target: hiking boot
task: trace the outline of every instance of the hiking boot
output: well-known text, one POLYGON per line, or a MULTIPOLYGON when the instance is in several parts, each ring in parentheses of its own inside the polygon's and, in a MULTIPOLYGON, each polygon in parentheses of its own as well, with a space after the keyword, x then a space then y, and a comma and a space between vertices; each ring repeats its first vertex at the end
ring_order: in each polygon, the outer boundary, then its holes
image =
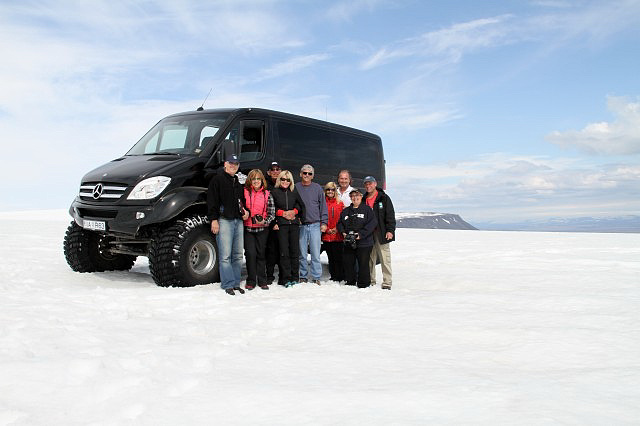
POLYGON ((233 288, 233 290, 238 291, 240 294, 244 294, 246 292, 240 287, 237 287, 233 288))
POLYGON ((248 290, 253 290, 255 288, 255 284, 251 283, 247 283, 246 285, 245 283, 245 288, 248 290))
POLYGON ((316 279, 315 279, 311 281, 313 282, 312 283, 316 284, 317 285, 321 285, 321 284, 320 280, 316 279))
POLYGON ((269 288, 267 284, 263 284, 258 286, 263 290, 269 290, 269 288))
POLYGON ((383 283, 382 285, 382 289, 389 290, 391 289, 391 284, 389 283, 383 283))
POLYGON ((225 292, 230 295, 234 296, 235 294, 233 289, 232 288, 229 288, 225 289, 225 292))
POLYGON ((308 279, 306 278, 300 278, 299 281, 299 283, 307 283, 308 281, 308 279))

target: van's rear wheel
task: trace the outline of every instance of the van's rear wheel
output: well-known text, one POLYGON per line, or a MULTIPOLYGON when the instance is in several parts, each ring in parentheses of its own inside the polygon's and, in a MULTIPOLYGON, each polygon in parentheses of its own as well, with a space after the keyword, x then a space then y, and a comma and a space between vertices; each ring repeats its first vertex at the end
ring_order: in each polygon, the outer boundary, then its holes
POLYGON ((149 254, 149 266, 151 274, 157 285, 165 287, 171 286, 180 287, 186 287, 219 281, 219 272, 216 241, 210 229, 210 222, 206 216, 196 215, 191 217, 177 220, 173 225, 161 231, 151 244, 149 254))
POLYGON ((136 256, 120 254, 113 254, 108 249, 108 237, 104 235, 94 232, 85 230, 74 222, 71 222, 66 232, 63 245, 65 258, 71 269, 77 272, 98 272, 114 270, 130 270, 135 262, 136 256))

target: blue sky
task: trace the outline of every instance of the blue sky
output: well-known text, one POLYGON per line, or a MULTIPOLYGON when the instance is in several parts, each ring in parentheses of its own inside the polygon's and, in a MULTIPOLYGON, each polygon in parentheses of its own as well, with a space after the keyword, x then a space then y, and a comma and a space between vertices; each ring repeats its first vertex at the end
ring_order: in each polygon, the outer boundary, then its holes
POLYGON ((640 1, 396 1, 374 0, 326 1, 56 1, 2 1, 0 10, 0 138, 5 161, 0 169, 0 210, 67 208, 77 192, 80 178, 86 171, 126 152, 158 119, 171 113, 197 108, 212 87, 206 108, 248 106, 276 109, 366 129, 382 136, 387 164, 388 189, 399 211, 431 211, 457 213, 470 222, 508 222, 551 217, 614 216, 640 213, 640 54, 640 1))

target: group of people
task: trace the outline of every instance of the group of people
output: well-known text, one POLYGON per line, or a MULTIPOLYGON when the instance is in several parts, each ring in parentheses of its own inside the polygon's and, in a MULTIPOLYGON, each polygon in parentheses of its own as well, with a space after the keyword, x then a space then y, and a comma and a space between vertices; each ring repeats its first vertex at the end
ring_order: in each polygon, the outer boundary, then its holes
POLYGON ((319 285, 322 274, 320 255, 322 247, 328 253, 330 280, 364 288, 376 283, 376 264, 380 262, 383 276, 382 289, 391 289, 392 281, 391 255, 389 243, 395 239, 395 212, 389 196, 379 187, 373 175, 364 179, 364 190, 352 187, 350 171, 341 170, 336 182, 329 182, 323 187, 313 181, 315 170, 308 163, 300 169, 300 181, 295 183, 291 172, 283 169, 274 161, 267 171, 268 180, 259 169, 250 170, 244 186, 238 180, 239 161, 237 155, 229 155, 224 161, 224 171, 212 178, 207 192, 208 216, 211 221, 211 230, 217 240, 221 286, 228 295, 242 294, 257 287, 266 290, 275 280, 275 267, 278 266, 278 284, 288 287, 300 283, 314 283, 319 285), (247 274, 244 290, 241 286, 241 273, 244 250, 247 274), (310 265, 306 254, 310 252, 310 265))

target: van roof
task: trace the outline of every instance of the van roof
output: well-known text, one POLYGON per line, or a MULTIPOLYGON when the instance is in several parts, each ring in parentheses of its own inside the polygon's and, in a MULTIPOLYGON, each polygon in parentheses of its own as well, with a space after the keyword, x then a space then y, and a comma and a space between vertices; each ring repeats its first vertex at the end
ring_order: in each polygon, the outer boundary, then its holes
POLYGON ((299 115, 273 110, 260 108, 248 107, 243 107, 241 108, 229 108, 205 109, 198 111, 188 111, 174 114, 167 116, 170 117, 196 115, 207 113, 230 113, 232 117, 238 115, 244 114, 259 113, 259 114, 288 119, 295 121, 303 121, 320 126, 332 128, 332 129, 358 133, 381 140, 379 136, 370 132, 330 122, 299 115))

